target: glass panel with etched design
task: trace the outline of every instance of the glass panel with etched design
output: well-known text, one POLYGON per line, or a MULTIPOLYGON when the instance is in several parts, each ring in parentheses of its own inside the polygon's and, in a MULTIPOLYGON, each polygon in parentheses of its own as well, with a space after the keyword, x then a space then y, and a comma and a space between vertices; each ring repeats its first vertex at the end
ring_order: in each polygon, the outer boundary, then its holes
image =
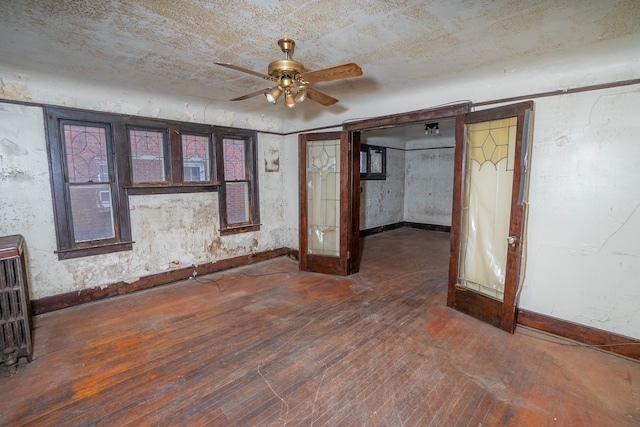
POLYGON ((114 238, 115 237, 110 176, 108 167, 106 131, 104 127, 66 124, 63 127, 65 154, 74 242, 82 242, 114 238))
POLYGON ((129 131, 129 137, 131 153, 131 162, 132 178, 134 183, 154 183, 166 181, 165 172, 165 140, 163 132, 144 130, 137 130, 133 129, 129 131))
POLYGON ((307 187, 307 222, 308 254, 313 254, 336 257, 340 257, 340 140, 307 141, 307 163, 306 167, 307 187))
POLYGON ((507 240, 510 220, 517 121, 516 117, 484 122, 467 125, 466 152, 464 192, 462 211, 462 242, 458 283, 466 287, 502 301, 504 293, 507 253, 507 240))
POLYGON ((209 168, 210 160, 209 152, 210 140, 209 136, 203 136, 184 134, 182 136, 183 179, 186 182, 206 182, 210 180, 210 172, 209 168))

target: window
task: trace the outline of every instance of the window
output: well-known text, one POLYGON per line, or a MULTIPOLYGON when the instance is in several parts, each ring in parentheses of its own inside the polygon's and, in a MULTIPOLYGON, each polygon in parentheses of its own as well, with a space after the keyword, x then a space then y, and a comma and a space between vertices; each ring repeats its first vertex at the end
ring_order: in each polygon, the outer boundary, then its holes
POLYGON ((162 120, 149 119, 47 106, 45 112, 57 241, 59 260, 132 249, 128 201, 128 195, 186 192, 219 191, 221 230, 232 233, 259 230, 259 213, 256 168, 256 133, 252 131, 162 120))
POLYGON ((100 205, 104 208, 110 208, 111 204, 111 196, 110 191, 106 191, 103 190, 99 191, 99 201, 100 205))
POLYGON ((52 186, 58 253, 59 259, 65 259, 131 249, 132 245, 130 231, 127 201, 115 172, 113 141, 113 125, 105 120, 103 115, 90 113, 70 114, 66 111, 47 109, 47 125, 52 186))
POLYGON ((183 134, 181 137, 183 165, 183 178, 185 182, 204 182, 210 180, 210 169, 208 166, 210 163, 210 156, 209 156, 211 140, 210 136, 201 136, 197 135, 183 134))
POLYGON ((221 233, 228 234, 259 229, 259 214, 257 186, 256 147, 253 134, 242 134, 236 133, 222 135, 218 145, 221 150, 220 159, 221 168, 223 172, 222 183, 219 193, 221 220, 221 233))
POLYGON ((361 180, 382 180, 386 179, 386 147, 382 147, 364 144, 362 144, 360 150, 360 176, 361 180))
POLYGON ((129 129, 128 133, 131 156, 131 165, 132 179, 134 183, 161 183, 166 182, 166 168, 165 155, 167 140, 165 133, 161 131, 134 129, 129 129))

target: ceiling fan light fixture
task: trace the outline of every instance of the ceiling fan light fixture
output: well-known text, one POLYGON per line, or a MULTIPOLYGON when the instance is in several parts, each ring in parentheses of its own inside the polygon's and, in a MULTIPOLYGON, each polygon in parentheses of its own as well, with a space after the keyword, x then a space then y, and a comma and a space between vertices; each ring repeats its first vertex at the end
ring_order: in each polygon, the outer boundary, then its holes
POLYGON ((281 76, 280 83, 279 81, 280 86, 286 89, 290 88, 293 84, 293 80, 291 77, 287 76, 283 76, 282 78, 281 76))
POLYGON ((293 108, 296 104, 295 100, 294 99, 294 95, 290 92, 292 91, 287 91, 285 94, 285 105, 290 108, 293 108))
POLYGON ((438 135, 440 134, 439 124, 437 123, 427 123, 429 124, 425 124, 425 134, 429 136, 438 135))
POLYGON ((301 86, 293 95, 293 99, 295 103, 300 103, 304 101, 307 97, 307 91, 305 87, 301 86))
POLYGON ((283 90, 280 86, 276 86, 269 90, 269 91, 265 92, 265 96, 266 98, 269 103, 276 104, 277 101, 281 95, 283 90))

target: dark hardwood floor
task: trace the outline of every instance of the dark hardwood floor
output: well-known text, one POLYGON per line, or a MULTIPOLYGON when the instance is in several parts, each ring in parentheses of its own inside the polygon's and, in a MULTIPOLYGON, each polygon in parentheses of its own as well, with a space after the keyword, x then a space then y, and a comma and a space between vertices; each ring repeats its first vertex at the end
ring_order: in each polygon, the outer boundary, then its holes
POLYGON ((447 233, 404 228, 365 238, 361 273, 346 278, 299 272, 297 262, 283 258, 35 317, 33 363, 21 363, 16 374, 0 378, 0 425, 7 426, 245 426, 640 426, 640 363, 520 327, 513 336, 445 307, 449 238, 447 233))

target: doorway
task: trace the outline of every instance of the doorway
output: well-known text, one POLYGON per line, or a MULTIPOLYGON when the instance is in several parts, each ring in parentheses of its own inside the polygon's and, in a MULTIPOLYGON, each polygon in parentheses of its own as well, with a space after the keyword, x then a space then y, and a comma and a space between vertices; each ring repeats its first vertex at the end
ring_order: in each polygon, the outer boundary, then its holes
POLYGON ((364 236, 388 229, 407 226, 448 231, 451 225, 451 217, 455 140, 455 117, 437 119, 428 123, 405 124, 381 129, 365 130, 361 132, 360 171, 361 186, 360 213, 360 234, 364 236), (366 173, 377 163, 383 163, 383 173, 379 174, 366 173), (383 161, 371 162, 375 155, 381 156, 383 161), (366 167, 366 162, 371 163, 370 167, 366 167), (427 126, 434 126, 434 131, 427 126))
MULTIPOLYGON (((365 132, 406 124, 423 124, 427 132, 434 123, 424 123, 447 118, 455 118, 455 165, 451 219, 451 232, 449 283, 447 305, 458 310, 510 332, 515 330, 516 295, 521 278, 522 256, 524 249, 523 239, 526 227, 526 195, 528 187, 527 170, 530 138, 532 101, 470 113, 470 103, 345 124, 344 129, 354 132, 365 132), (473 173, 472 166, 474 160, 481 165, 488 160, 497 170, 504 167, 507 171, 495 174, 473 173), (473 204, 482 199, 491 204, 493 199, 496 208, 491 212, 474 210, 473 204), (474 274, 494 270, 496 260, 501 261, 497 280, 483 280, 487 274, 474 274), (483 236, 491 236, 480 251, 476 251, 476 243, 483 240, 483 236), (476 225, 481 218, 484 224, 479 234, 476 225), (506 135, 503 141, 498 141, 502 134, 506 135), (489 295, 490 288, 497 290, 489 295), (486 148, 480 148, 486 142, 486 148)), ((365 215, 361 220, 366 230, 367 220, 365 215)), ((368 207, 366 197, 363 203, 365 211, 368 207)), ((368 159, 361 154, 361 159, 368 159)))

